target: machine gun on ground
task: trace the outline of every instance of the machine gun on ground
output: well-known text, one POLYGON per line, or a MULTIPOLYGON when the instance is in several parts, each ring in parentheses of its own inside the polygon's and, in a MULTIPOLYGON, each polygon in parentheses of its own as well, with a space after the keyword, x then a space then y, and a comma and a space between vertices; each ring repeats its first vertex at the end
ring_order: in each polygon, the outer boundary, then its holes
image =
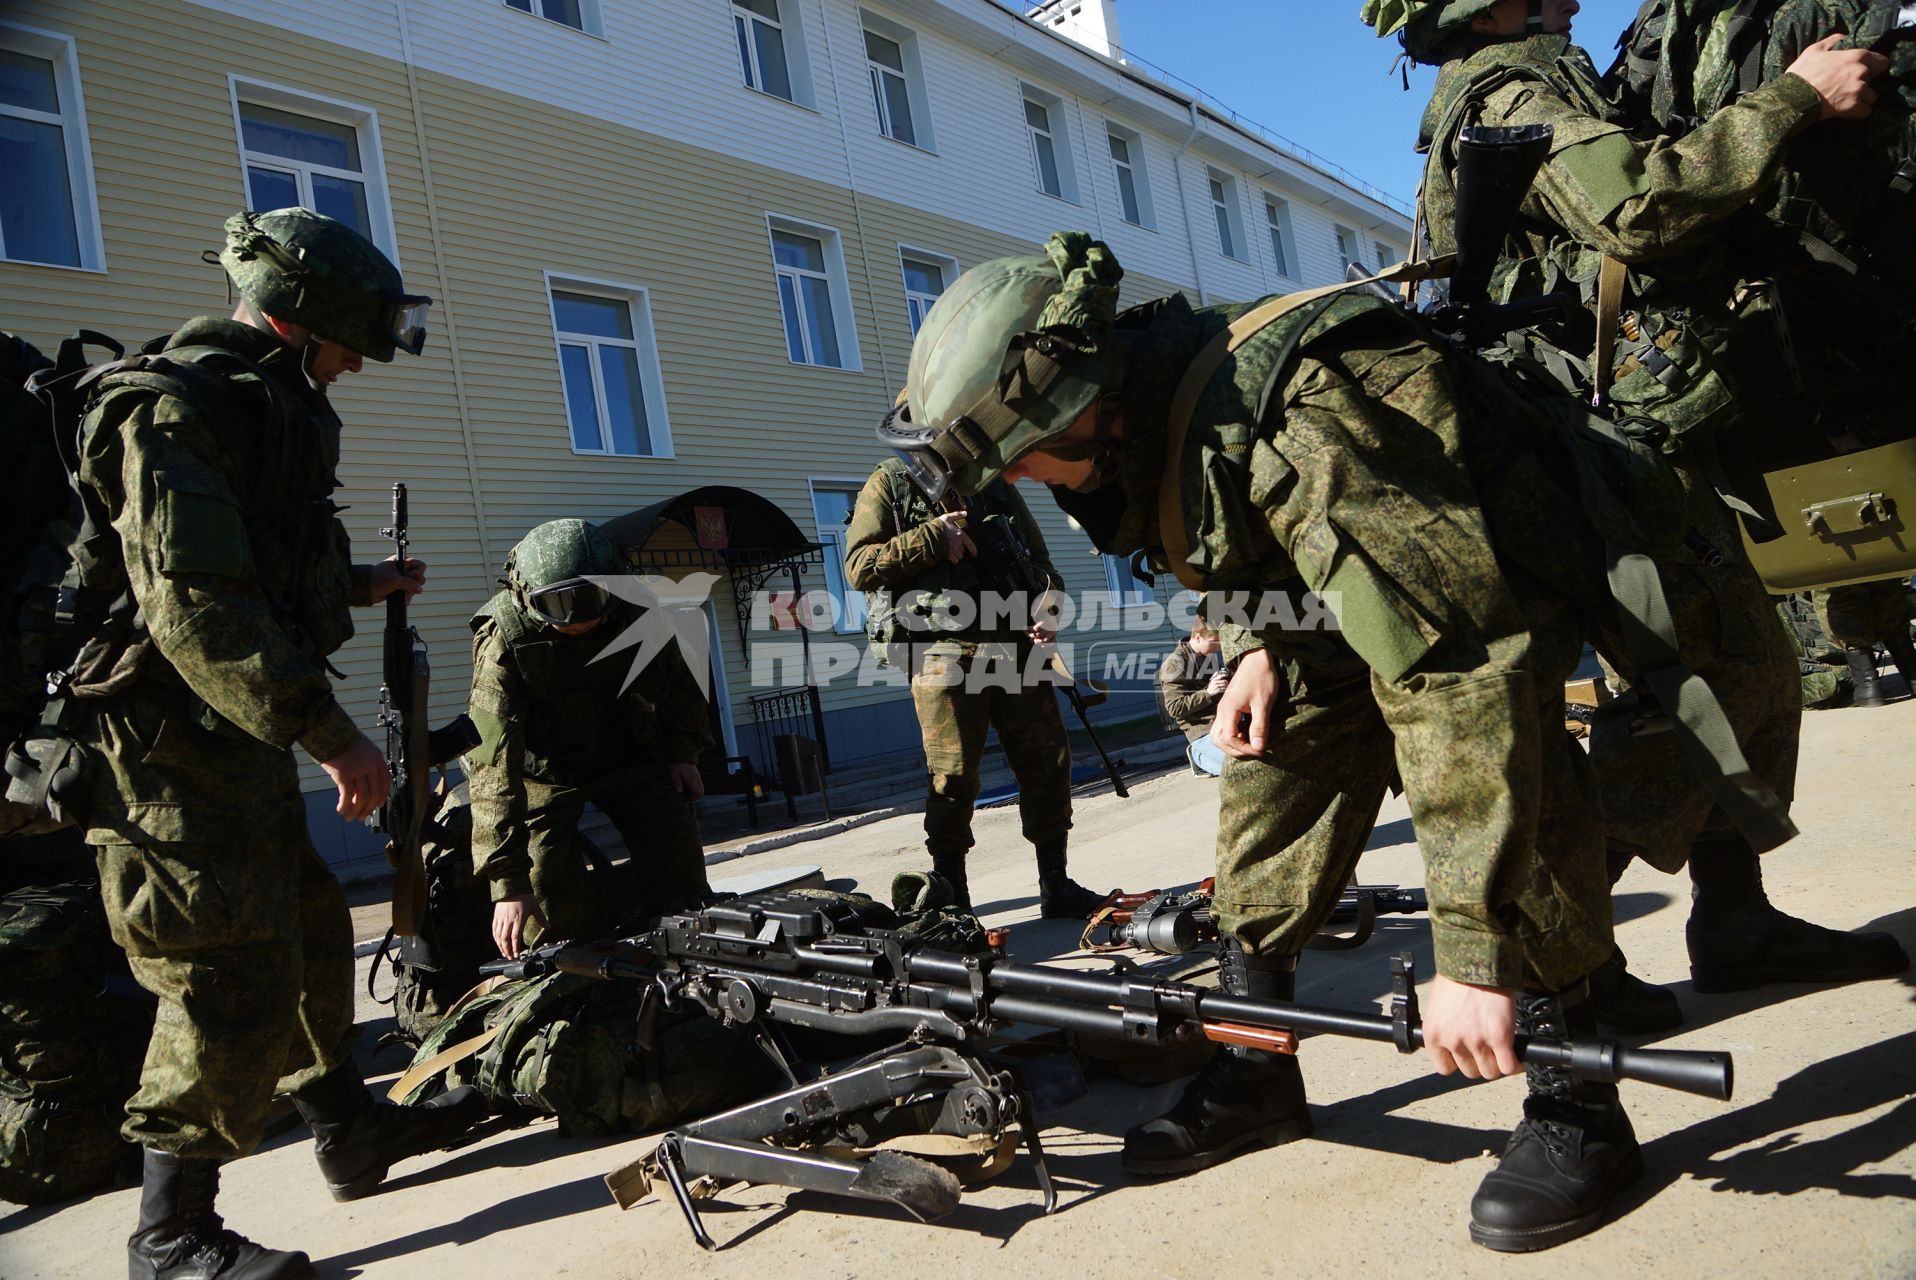
MULTIPOLYGON (((1191 890, 1158 890, 1135 893, 1113 891, 1089 919, 1080 941, 1080 948, 1095 953, 1133 950, 1162 955, 1183 955, 1218 941, 1218 931, 1212 907, 1215 878, 1208 878, 1191 890)), ((1369 939, 1379 914, 1417 914, 1429 909, 1425 891, 1390 885, 1358 885, 1345 888, 1322 931, 1307 944, 1313 949, 1338 950, 1357 948, 1369 939)))
MULTIPOLYGON (((1238 997, 1133 971, 1108 973, 1005 961, 1001 941, 964 916, 944 916, 930 929, 900 930, 892 914, 873 905, 770 890, 664 919, 649 933, 592 945, 556 944, 490 968, 517 977, 555 972, 647 984, 637 1025, 640 1047, 656 1032, 658 1013, 690 1003, 727 1023, 750 1028, 793 1086, 775 1096, 667 1132, 649 1160, 668 1183, 701 1247, 716 1248, 694 1204, 695 1180, 776 1184, 892 1203, 927 1221, 956 1207, 959 1182, 949 1171, 894 1148, 857 1160, 833 1149, 866 1150, 913 1118, 931 1133, 1002 1149, 1016 1129, 1036 1163, 1048 1213, 1057 1195, 1044 1161, 1026 1065, 1000 1052, 1004 1028, 1021 1023, 1150 1045, 1174 1045, 1198 1038, 1294 1054, 1300 1032, 1388 1041, 1407 1054, 1423 1045, 1410 957, 1392 959, 1393 997, 1389 1015, 1238 997), (867 1055, 847 1070, 800 1079, 781 1029, 897 1037, 894 1046, 867 1055)), ((1636 1049, 1604 1041, 1560 1041, 1517 1037, 1516 1054, 1527 1063, 1564 1067, 1596 1082, 1634 1079, 1721 1099, 1730 1097, 1733 1064, 1727 1053, 1636 1049)), ((623 1203, 629 1202, 626 1170, 607 1179, 623 1203)))

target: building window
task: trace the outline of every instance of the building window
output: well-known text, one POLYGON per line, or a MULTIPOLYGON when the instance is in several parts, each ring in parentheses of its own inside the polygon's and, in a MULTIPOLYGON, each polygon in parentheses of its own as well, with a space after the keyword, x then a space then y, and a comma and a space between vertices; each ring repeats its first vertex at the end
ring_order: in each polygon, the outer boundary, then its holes
POLYGON ((1134 576, 1127 557, 1106 554, 1101 557, 1111 606, 1121 608, 1147 604, 1153 597, 1152 588, 1134 576))
POLYGON ((787 56, 786 27, 778 0, 733 0, 733 18, 745 82, 748 87, 793 102, 798 101, 787 56))
POLYGON ((1334 229, 1336 249, 1342 270, 1347 271, 1349 267, 1359 261, 1359 254, 1355 232, 1338 224, 1334 229))
POLYGON ((508 7, 593 35, 602 35, 602 28, 596 0, 503 0, 508 7))
POLYGON ((788 353, 792 363, 849 369, 858 367, 855 335, 852 331, 850 301, 838 232, 831 229, 773 219, 770 224, 774 264, 788 353))
POLYGON ((397 260, 379 153, 375 116, 371 110, 235 80, 233 88, 248 206, 260 211, 297 206, 313 210, 351 226, 397 260))
POLYGON ((1380 272, 1390 267, 1396 259, 1394 250, 1388 245, 1379 242, 1374 245, 1377 268, 1380 272))
POLYGON ((548 276, 548 287, 572 446, 577 453, 635 457, 671 457, 670 437, 646 291, 642 289, 548 276))
POLYGON ((1078 201, 1075 178, 1071 165, 1069 142, 1065 129, 1062 99, 1028 86, 1023 87, 1023 106, 1040 190, 1047 195, 1073 202, 1078 201))
POLYGON ((1220 252, 1226 257, 1241 260, 1247 258, 1239 214, 1235 179, 1217 170, 1208 170, 1209 190, 1214 209, 1220 252))
POLYGON ((1144 149, 1142 136, 1111 124, 1107 129, 1108 144, 1118 188, 1122 218, 1127 222, 1146 228, 1154 228, 1155 220, 1144 163, 1144 149))
POLYGON ((0 23, 0 175, 0 260, 97 270, 104 269, 74 42, 68 38, 0 23))
POLYGON ((1288 246, 1293 237, 1288 202, 1275 197, 1266 196, 1264 204, 1274 267, 1279 275, 1290 278, 1296 278, 1288 246))
POLYGON ((911 332, 917 334, 929 309, 957 274, 957 262, 951 258, 901 246, 901 264, 911 332))
POLYGON ((843 573, 847 548, 845 530, 862 486, 859 482, 814 479, 809 482, 819 542, 824 549, 824 565, 828 588, 835 604, 835 632, 842 634, 860 633, 864 630, 866 618, 865 593, 850 588, 843 573))

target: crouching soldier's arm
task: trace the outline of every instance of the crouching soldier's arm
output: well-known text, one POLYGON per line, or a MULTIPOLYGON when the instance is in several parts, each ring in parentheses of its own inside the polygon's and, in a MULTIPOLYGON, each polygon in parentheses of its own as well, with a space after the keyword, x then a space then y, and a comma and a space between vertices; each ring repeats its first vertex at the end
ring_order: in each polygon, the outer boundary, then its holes
POLYGON ((522 948, 526 920, 543 918, 532 892, 524 765, 523 717, 526 707, 523 684, 504 645, 488 625, 482 625, 475 637, 469 714, 481 735, 480 743, 464 758, 472 820, 472 856, 475 875, 487 884, 493 904, 493 938, 502 956, 515 959, 522 948))

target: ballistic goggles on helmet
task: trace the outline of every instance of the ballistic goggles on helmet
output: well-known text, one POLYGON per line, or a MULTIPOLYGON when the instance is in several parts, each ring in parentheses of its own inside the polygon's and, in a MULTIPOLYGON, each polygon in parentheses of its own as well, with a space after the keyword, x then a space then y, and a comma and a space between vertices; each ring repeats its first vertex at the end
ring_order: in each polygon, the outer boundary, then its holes
POLYGON ((380 299, 379 327, 391 340, 396 348, 416 357, 422 352, 427 334, 427 322, 432 303, 430 298, 416 295, 395 295, 380 299))
POLYGON ((908 405, 901 402, 889 411, 875 432, 881 444, 893 450, 905 467, 911 481, 928 502, 936 504, 953 488, 953 478, 949 463, 932 445, 939 433, 934 429, 918 427, 911 422, 908 405))
POLYGON ((528 606, 544 620, 555 625, 567 625, 595 621, 604 616, 609 597, 605 588, 586 579, 570 579, 530 591, 527 595, 528 606))

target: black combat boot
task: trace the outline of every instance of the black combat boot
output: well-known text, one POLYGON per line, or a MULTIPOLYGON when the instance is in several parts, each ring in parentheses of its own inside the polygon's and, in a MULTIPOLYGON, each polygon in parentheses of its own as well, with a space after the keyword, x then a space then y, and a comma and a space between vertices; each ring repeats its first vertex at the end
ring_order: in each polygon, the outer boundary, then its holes
MULTIPOLYGON (((1204 1069, 1190 1080, 1178 1102, 1164 1115, 1128 1130, 1124 1138, 1121 1162, 1126 1171, 1148 1174, 1184 1173, 1211 1167, 1255 1145, 1278 1145, 1310 1136, 1313 1128, 1299 1066, 1294 1056, 1230 1046, 1221 1049, 1204 1069)), ((1225 938, 1220 945, 1220 985, 1224 993, 1270 1000, 1292 1000, 1295 988, 1295 957, 1247 956, 1233 939, 1225 938)))
POLYGON ((1066 918, 1085 919, 1102 905, 1106 895, 1097 894, 1072 880, 1066 875, 1066 858, 1067 836, 1062 835, 1035 845, 1040 895, 1040 916, 1045 919, 1066 918))
POLYGON ((932 859, 933 871, 949 883, 954 895, 954 905, 969 914, 974 911, 969 892, 966 864, 966 850, 951 852, 932 849, 928 846, 932 859))
POLYGON ((1906 626, 1883 642, 1904 681, 1907 694, 1916 695, 1916 645, 1911 642, 1906 626))
POLYGON ((1682 1013, 1674 993, 1635 976, 1628 971, 1626 958, 1619 948, 1613 948, 1612 956, 1589 977, 1589 1001, 1596 1021, 1612 1033, 1635 1034, 1672 1030, 1682 1026, 1682 1013))
MULTIPOLYGON (((1524 1118, 1512 1133, 1497 1167, 1485 1176, 1472 1200, 1470 1236, 1476 1243, 1500 1252, 1524 1252, 1547 1248, 1588 1233, 1598 1225, 1613 1195, 1642 1174, 1641 1152, 1614 1086, 1584 1082, 1563 1068, 1525 1066, 1529 1091, 1524 1104, 1524 1118)), ((1566 1012, 1557 997, 1518 993, 1516 1030, 1531 1037, 1593 1037, 1596 1017, 1585 1001, 1566 1012)))
POLYGON ((1909 958, 1893 936, 1882 931, 1844 932, 1821 927, 1783 913, 1769 902, 1762 885, 1759 857, 1742 837, 1729 836, 1700 839, 1691 848, 1689 867, 1695 893, 1686 932, 1695 990, 1712 993, 1744 990, 1776 982, 1832 983, 1862 980, 1899 973, 1908 968, 1909 958))
POLYGON ((219 1181, 219 1163, 213 1159, 181 1157, 146 1148, 143 1161, 142 1192, 138 1227, 128 1241, 130 1280, 309 1280, 315 1273, 305 1252, 268 1250, 225 1228, 214 1207, 219 1181))
POLYGON ((1846 650, 1845 655, 1854 691, 1852 705, 1860 707, 1879 707, 1885 705, 1873 647, 1846 650))
MULTIPOLYGON (((1589 976, 1589 1002, 1598 1022, 1613 1033, 1634 1034, 1676 1029, 1682 1022, 1682 1013, 1673 992, 1640 979, 1628 971, 1626 958, 1619 948, 1613 947, 1612 957, 1589 976)), ((1631 852, 1612 846, 1608 852, 1608 870, 1611 886, 1616 884, 1634 856, 1631 852)))
POLYGON ((489 1114, 484 1097, 464 1086, 418 1105, 407 1106, 377 1102, 365 1086, 355 1065, 349 1061, 291 1096, 315 1135, 314 1154, 334 1200, 349 1201, 371 1194, 396 1162, 446 1146, 489 1114))

